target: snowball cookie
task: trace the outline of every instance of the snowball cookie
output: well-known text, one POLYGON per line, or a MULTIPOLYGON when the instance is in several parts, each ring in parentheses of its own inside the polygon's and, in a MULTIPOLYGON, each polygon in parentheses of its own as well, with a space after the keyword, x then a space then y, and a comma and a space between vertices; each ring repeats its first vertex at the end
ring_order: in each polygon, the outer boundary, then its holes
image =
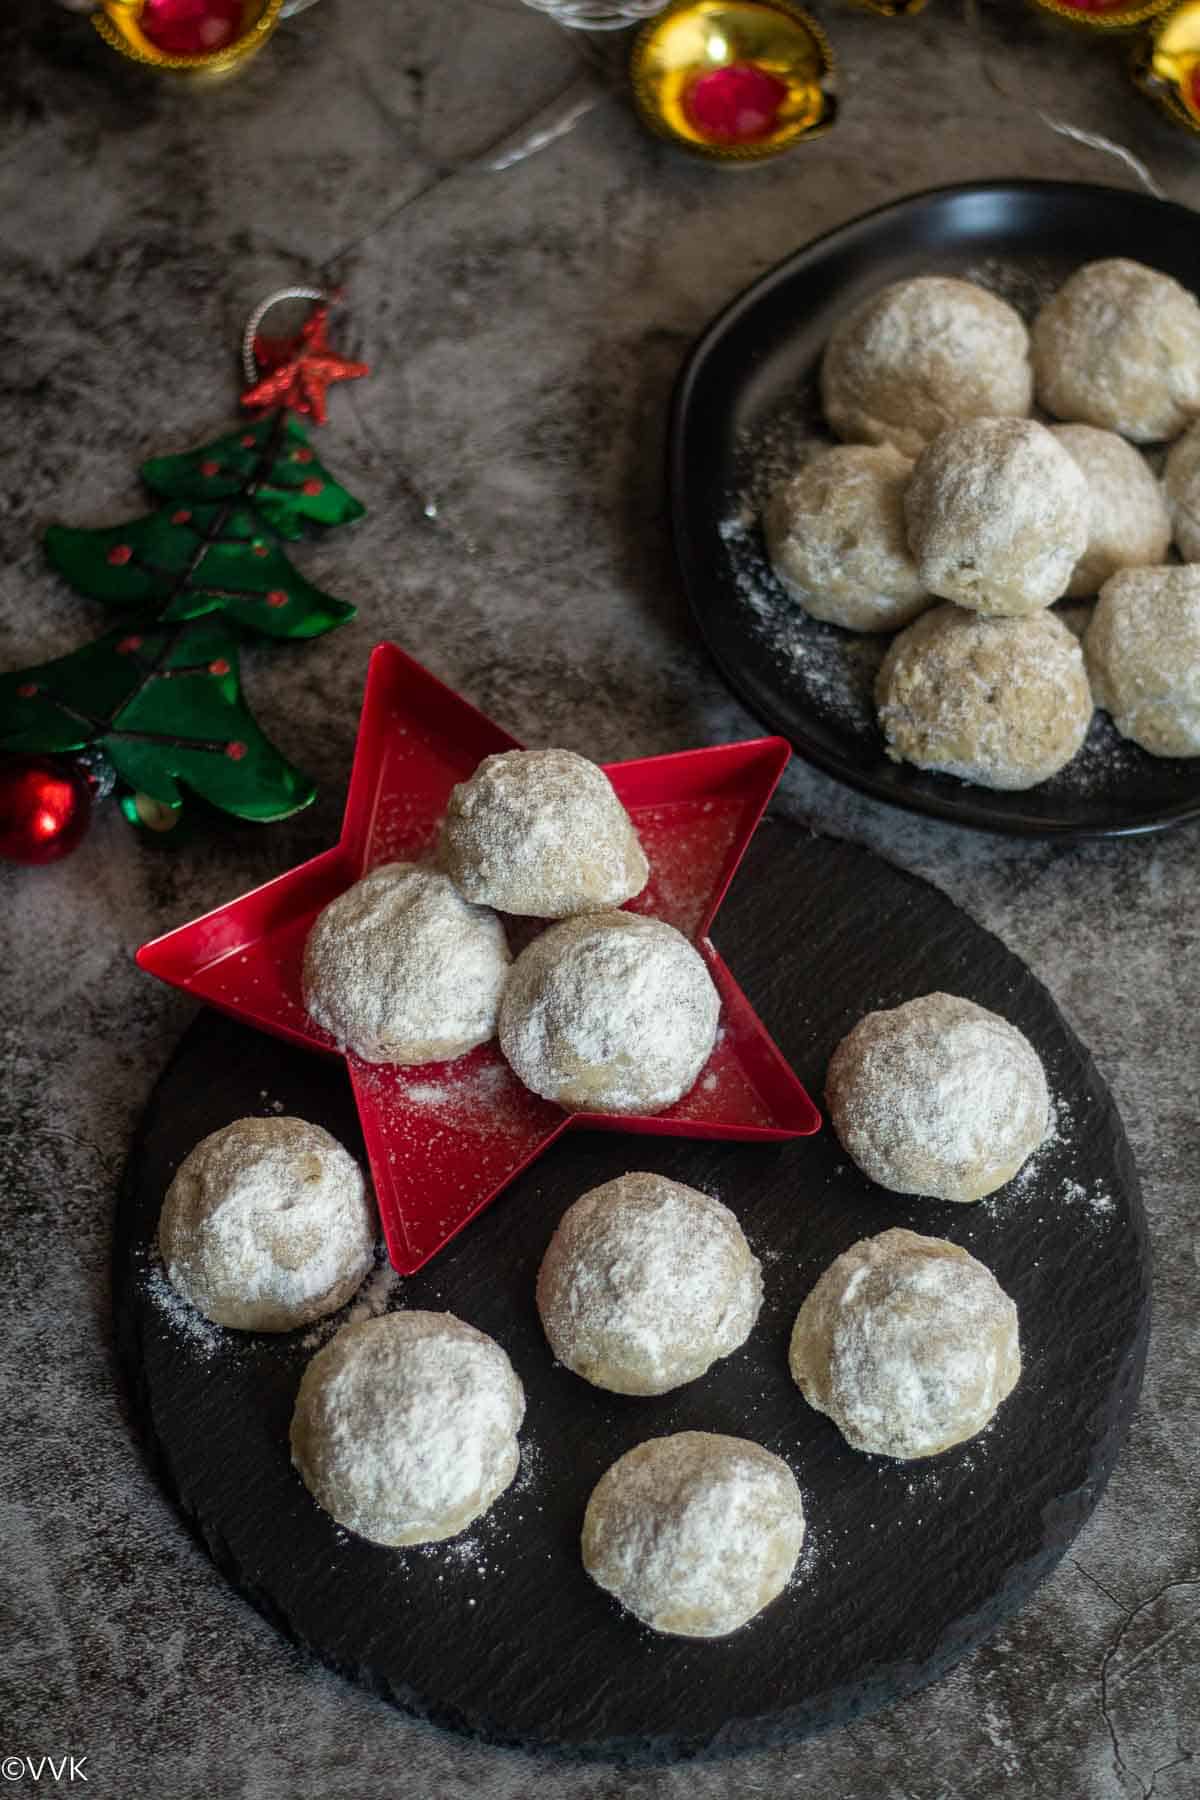
POLYGON ((441 834, 440 861, 464 897, 513 914, 557 918, 615 907, 642 891, 650 870, 632 822, 601 768, 567 749, 505 752, 485 758, 468 781, 453 788, 441 834))
POLYGON ((220 1325, 260 1332, 286 1332, 333 1313, 350 1298, 373 1265, 374 1217, 358 1164, 327 1131, 296 1117, 243 1118, 207 1136, 188 1153, 169 1187, 159 1223, 158 1245, 171 1283, 202 1315, 220 1325))
POLYGON ((789 1362, 794 1380, 811 1406, 830 1417, 853 1449, 906 1460, 932 1456, 981 1432, 1018 1381, 1021 1369, 1016 1307, 984 1265, 954 1243, 893 1228, 854 1245, 827 1269, 801 1306, 792 1335, 789 1362))
POLYGON ((770 560, 781 585, 815 618, 860 631, 895 631, 930 604, 907 546, 902 495, 913 466, 910 460, 889 446, 848 445, 831 449, 815 456, 774 495, 766 510, 764 522, 770 560))
POLYGON ((1104 585, 1084 641, 1086 660, 1096 704, 1108 711, 1119 733, 1159 757, 1200 756, 1200 564, 1122 571, 1104 585))
POLYGON ((502 925, 492 910, 463 901, 446 874, 407 863, 389 863, 373 870, 320 912, 305 945, 303 980, 305 1004, 315 1022, 367 1062, 411 1065, 454 1058, 492 1038, 511 959, 502 925))
POLYGON ((1050 432, 1068 452, 1084 474, 1089 494, 1089 536, 1086 550, 1074 570, 1067 591, 1068 597, 1094 596, 1109 577, 1121 568, 1160 564, 1166 559, 1171 537, 1171 523, 1160 486, 1144 457, 1120 436, 1090 426, 1069 424, 1052 427, 1050 432))
POLYGON ((499 1020, 500 1046, 519 1079, 541 1096, 569 1108, 608 1113, 645 1113, 671 1105, 692 1087, 713 1049, 719 1013, 719 996, 702 958, 681 933, 663 921, 624 912, 607 912, 566 920, 548 929, 518 956, 504 993, 499 1020))
POLYGON ((976 1202, 1008 1182, 1047 1135, 1050 1095, 1041 1062, 1025 1036, 1005 1019, 964 998, 938 992, 865 1016, 837 1046, 827 1071, 826 1098, 836 1136, 855 1163, 871 1180, 896 1192, 956 1202, 976 1202))
POLYGON ((347 1325, 306 1365, 291 1424, 292 1459, 315 1500, 339 1523, 374 1542, 399 1546, 453 1537, 487 1509, 512 1480, 519 1465, 518 1430, 525 1412, 524 1392, 505 1353, 494 1340, 450 1314, 406 1310, 347 1325))
POLYGON ((1167 275, 1128 259, 1111 259, 1083 265, 1039 312, 1031 331, 1037 398, 1047 411, 1061 419, 1091 424, 1142 442, 1174 438, 1200 410, 1200 308, 1191 293, 1167 275))
POLYGON ((1078 464, 1046 428, 1032 420, 976 419, 940 435, 919 458, 904 497, 909 541, 927 590, 985 614, 1021 616, 1043 609, 1067 591, 1075 566, 1088 547, 1090 513, 1087 482, 1078 464))
POLYGON ((718 1637, 740 1628, 779 1595, 791 1575, 805 1535, 804 1513, 797 1483, 786 1463, 757 1444, 738 1437, 691 1431, 645 1441, 618 1459, 595 1486, 585 1512, 581 1553, 588 1575, 655 1631, 689 1637, 718 1637))
POLYGON ((613 1392, 636 1395, 662 1394, 693 1380, 745 1342, 757 1318, 762 1298, 761 1270, 732 1211, 710 1196, 655 1173, 628 1173, 582 1195, 563 1216, 542 1261, 537 1283, 537 1303, 545 1333, 556 1358, 590 1383, 613 1392))
POLYGON ((1190 429, 1172 448, 1167 459, 1165 471, 1165 490, 1172 523, 1174 539, 1185 562, 1200 562, 1200 422, 1190 429))
POLYGON ((946 604, 923 615, 893 641, 880 667, 874 695, 889 757, 999 790, 1023 790, 1047 779, 1068 763, 1084 741, 1094 712, 1079 640, 1056 616, 1043 612, 1024 619, 985 618, 946 604))
POLYGON ((1026 416, 1031 408, 1033 384, 1027 328, 1014 309, 987 290, 960 279, 932 276, 897 282, 881 290, 845 317, 831 333, 821 367, 821 395, 826 418, 836 435, 844 440, 891 444, 911 457, 951 424, 983 416, 1026 416))

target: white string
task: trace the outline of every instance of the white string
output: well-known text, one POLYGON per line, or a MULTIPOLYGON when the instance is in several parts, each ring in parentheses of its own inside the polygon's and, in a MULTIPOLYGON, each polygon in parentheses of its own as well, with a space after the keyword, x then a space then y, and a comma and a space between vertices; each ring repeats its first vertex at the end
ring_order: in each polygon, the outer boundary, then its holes
POLYGON ((303 286, 294 286, 274 292, 257 306, 247 322, 242 338, 242 362, 246 381, 251 388, 258 383, 260 376, 254 346, 262 323, 267 313, 277 304, 289 299, 300 299, 320 302, 328 298, 322 290, 303 286))
POLYGON ((1169 197, 1144 162, 1125 146, 1101 134, 1093 133, 1054 116, 1027 101, 1023 95, 1012 92, 999 78, 984 45, 984 34, 978 0, 964 0, 964 18, 969 30, 975 35, 981 69, 987 82, 999 97, 1032 112, 1045 127, 1054 133, 1110 156, 1121 162, 1153 197, 1164 200, 1169 197))
POLYGON ((1054 118, 1038 108, 1037 116, 1046 127, 1056 133, 1116 158, 1129 168, 1151 195, 1165 201, 1169 196, 1142 161, 1126 147, 1101 135, 1093 133, 1054 118))

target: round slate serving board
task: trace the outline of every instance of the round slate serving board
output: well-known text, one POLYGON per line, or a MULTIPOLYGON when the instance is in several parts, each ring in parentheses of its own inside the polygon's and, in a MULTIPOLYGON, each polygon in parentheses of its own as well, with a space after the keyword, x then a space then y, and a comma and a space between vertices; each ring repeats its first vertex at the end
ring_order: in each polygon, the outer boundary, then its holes
POLYGON ((801 1079, 818 1095, 831 1049, 861 1014, 941 987, 991 1007, 1022 1027, 1043 1058, 1058 1106, 1058 1131, 1011 1187, 975 1208, 895 1197, 865 1181, 826 1128, 818 1137, 770 1147, 582 1133, 562 1140, 425 1269, 399 1286, 391 1304, 451 1310, 496 1337, 508 1351, 528 1393, 522 1474, 482 1522, 448 1546, 389 1551, 350 1536, 317 1508, 288 1462, 288 1425, 298 1382, 315 1342, 218 1332, 174 1301, 152 1258, 158 1210, 175 1166, 200 1137, 241 1115, 281 1109, 317 1121, 361 1153, 351 1094, 340 1067, 206 1013, 188 1031, 142 1118, 116 1212, 114 1301, 118 1350, 154 1471, 225 1576, 279 1628, 337 1670, 403 1708, 492 1741, 585 1756, 665 1759, 766 1745, 852 1719, 939 1675, 997 1628, 1057 1562, 1096 1504, 1125 1434, 1140 1384, 1149 1324, 1149 1254, 1136 1174, 1116 1108, 1088 1053, 1025 966, 936 890, 863 851, 770 820, 759 830, 714 936, 801 1079), (986 1262, 1019 1305, 1024 1366, 1021 1382, 985 1435, 930 1462, 906 1464, 856 1455, 792 1387, 785 1354, 796 1309, 823 1269, 855 1240, 896 1224, 955 1240, 986 1262), (551 1361, 533 1304, 536 1267, 561 1212, 587 1187, 642 1166, 714 1192, 736 1212, 764 1265, 765 1307, 748 1345, 687 1388, 654 1400, 603 1395, 551 1361), (739 1634, 711 1643, 654 1636, 588 1580, 577 1540, 588 1493, 609 1464, 637 1441, 686 1428, 752 1437, 789 1461, 804 1493, 810 1534, 789 1590, 739 1634))

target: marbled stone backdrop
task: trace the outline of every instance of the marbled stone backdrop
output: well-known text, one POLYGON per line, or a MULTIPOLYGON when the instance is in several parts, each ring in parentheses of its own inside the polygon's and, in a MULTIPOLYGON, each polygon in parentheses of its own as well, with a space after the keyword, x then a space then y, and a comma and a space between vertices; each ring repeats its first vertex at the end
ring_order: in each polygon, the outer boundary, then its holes
POLYGON ((691 631, 671 563, 660 473, 666 398, 686 346, 716 309, 783 254, 870 206, 944 180, 1031 174, 1132 183, 1128 169, 1045 130, 1035 106, 1133 147, 1173 197, 1200 205, 1200 145, 1156 119, 1107 52, 1062 39, 1010 3, 987 14, 1009 98, 984 83, 957 6, 938 0, 915 22, 890 24, 827 5, 845 69, 843 120, 826 140, 754 173, 713 172, 648 139, 615 103, 538 158, 501 175, 437 172, 505 131, 570 78, 573 46, 542 18, 499 0, 327 0, 287 26, 242 79, 200 95, 154 82, 105 51, 84 23, 43 0, 5 0, 0 38, 0 667, 63 652, 96 629, 95 611, 48 574, 37 541, 46 522, 108 523, 138 507, 138 460, 203 439, 231 417, 235 345, 248 308, 273 285, 336 273, 352 290, 356 343, 377 374, 336 396, 323 451, 372 511, 366 525, 305 554, 305 568, 360 604, 360 623, 311 648, 250 654, 249 687, 262 723, 323 785, 313 809, 271 830, 212 830, 170 855, 143 846, 110 807, 72 860, 54 871, 2 871, 4 1101, 0 1130, 5 1448, 0 1475, 0 1754, 87 1754, 88 1791, 109 1800, 278 1799, 530 1800, 727 1800, 753 1794, 979 1800, 997 1793, 1088 1800, 1200 1794, 1200 1407, 1197 1394, 1196 832, 1065 849, 958 832, 881 809, 794 763, 781 796, 790 815, 859 840, 937 882, 1030 962, 1090 1045, 1120 1102, 1142 1171, 1157 1262, 1155 1331, 1140 1415, 1105 1501, 1071 1555, 1012 1626, 943 1682, 849 1731, 738 1763, 629 1772, 557 1766, 455 1740, 392 1713, 299 1656, 224 1586, 150 1482, 123 1416, 110 1354, 107 1263, 112 1192, 138 1110, 193 1008, 133 968, 136 943, 324 847, 336 835, 368 645, 390 634, 529 743, 565 743, 601 760, 751 733, 755 724, 730 698, 691 631))

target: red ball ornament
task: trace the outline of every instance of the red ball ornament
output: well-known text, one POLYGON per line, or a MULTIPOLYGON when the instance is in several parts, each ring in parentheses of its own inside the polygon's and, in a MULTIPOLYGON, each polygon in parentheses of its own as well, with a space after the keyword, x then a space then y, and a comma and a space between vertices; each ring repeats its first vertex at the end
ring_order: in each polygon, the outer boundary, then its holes
POLYGON ((30 865, 46 864, 66 856, 75 848, 87 829, 91 810, 91 788, 85 772, 70 763, 34 756, 12 756, 0 760, 0 859, 30 865))
POLYGON ((136 21, 144 37, 156 48, 171 55, 204 55, 223 50, 237 38, 242 27, 245 9, 244 0, 146 0, 136 21))
POLYGON ((694 129, 710 142, 721 144, 747 143, 769 136, 776 126, 780 109, 788 94, 787 85, 767 70, 748 62, 735 62, 705 72, 691 82, 684 94, 683 105, 688 120, 694 129))

